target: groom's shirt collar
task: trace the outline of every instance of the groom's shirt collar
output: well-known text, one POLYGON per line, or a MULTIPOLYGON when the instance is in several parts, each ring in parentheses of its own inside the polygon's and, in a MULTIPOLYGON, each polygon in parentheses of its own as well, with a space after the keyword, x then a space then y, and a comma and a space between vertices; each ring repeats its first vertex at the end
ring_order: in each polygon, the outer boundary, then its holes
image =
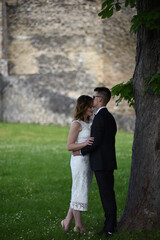
POLYGON ((96 111, 95 115, 99 113, 98 112, 102 109, 107 107, 105 106, 104 106, 100 108, 96 111))

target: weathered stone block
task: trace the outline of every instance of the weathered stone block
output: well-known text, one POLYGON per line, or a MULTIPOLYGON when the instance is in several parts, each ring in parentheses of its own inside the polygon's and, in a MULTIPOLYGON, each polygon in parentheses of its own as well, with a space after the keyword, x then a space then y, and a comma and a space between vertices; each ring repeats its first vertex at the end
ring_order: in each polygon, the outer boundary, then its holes
POLYGON ((9 6, 17 6, 18 4, 18 0, 8 0, 6 1, 9 6))

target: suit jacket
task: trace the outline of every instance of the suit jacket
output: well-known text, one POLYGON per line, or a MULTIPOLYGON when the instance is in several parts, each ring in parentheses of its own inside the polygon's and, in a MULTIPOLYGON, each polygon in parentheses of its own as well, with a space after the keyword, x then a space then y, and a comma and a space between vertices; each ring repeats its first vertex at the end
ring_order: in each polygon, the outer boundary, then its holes
POLYGON ((94 142, 93 142, 92 146, 87 146, 81 149, 82 156, 83 155, 90 154, 90 161, 91 169, 95 171, 100 170, 112 170, 117 169, 116 157, 115 148, 115 137, 117 130, 117 128, 115 120, 111 113, 106 109, 108 108, 103 108, 95 115, 91 129, 91 134, 94 138, 94 142))

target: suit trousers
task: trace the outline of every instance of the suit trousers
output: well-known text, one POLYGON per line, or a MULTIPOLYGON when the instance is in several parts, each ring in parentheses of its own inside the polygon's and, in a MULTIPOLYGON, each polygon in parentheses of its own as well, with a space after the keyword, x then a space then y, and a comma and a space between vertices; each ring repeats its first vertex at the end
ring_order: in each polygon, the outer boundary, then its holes
POLYGON ((114 178, 113 171, 109 171, 105 170, 106 171, 95 171, 95 175, 99 190, 101 200, 105 215, 104 228, 102 229, 106 232, 113 232, 116 230, 117 224, 117 209, 115 196, 114 187, 114 178))

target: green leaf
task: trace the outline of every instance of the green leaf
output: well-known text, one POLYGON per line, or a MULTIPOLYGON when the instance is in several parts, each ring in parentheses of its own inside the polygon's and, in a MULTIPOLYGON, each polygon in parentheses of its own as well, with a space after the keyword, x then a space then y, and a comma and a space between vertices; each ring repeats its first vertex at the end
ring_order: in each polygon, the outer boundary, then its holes
POLYGON ((113 97, 117 96, 120 97, 116 100, 116 104, 119 105, 119 103, 123 100, 127 100, 129 104, 129 106, 130 106, 134 107, 135 103, 134 102, 133 85, 133 79, 131 78, 127 83, 123 83, 123 82, 114 86, 111 90, 112 95, 113 97))
POLYGON ((129 0, 126 0, 125 3, 125 7, 128 7, 129 3, 129 0))
POLYGON ((130 32, 134 33, 138 32, 136 31, 141 27, 139 26, 144 26, 149 29, 151 30, 156 29, 160 30, 160 8, 155 8, 157 9, 154 9, 150 11, 138 12, 138 14, 134 16, 133 17, 131 21, 132 23, 132 25, 130 29, 130 32))
POLYGON ((108 5, 107 1, 106 1, 102 3, 102 9, 103 9, 108 5))
POLYGON ((125 3, 125 7, 131 6, 130 7, 132 8, 136 6, 136 0, 126 0, 125 3))
POLYGON ((111 17, 113 14, 113 7, 108 11, 107 16, 107 18, 111 17))
POLYGON ((156 73, 151 77, 146 79, 145 82, 145 93, 148 92, 148 91, 150 88, 155 95, 160 95, 160 72, 158 72, 156 73))
POLYGON ((136 0, 129 0, 129 4, 131 8, 132 8, 136 6, 136 0))
POLYGON ((114 0, 107 0, 102 3, 102 7, 101 10, 103 10, 108 7, 112 5, 114 2, 114 0))
POLYGON ((119 3, 116 3, 115 5, 116 11, 120 11, 121 9, 121 7, 119 3))
POLYGON ((111 17, 113 14, 113 10, 114 0, 105 0, 107 1, 103 2, 101 11, 98 13, 99 14, 97 15, 102 17, 102 19, 111 17))
POLYGON ((98 15, 102 17, 102 19, 111 17, 113 14, 113 6, 109 6, 111 7, 108 7, 100 12, 98 15))
POLYGON ((121 9, 121 5, 124 4, 125 4, 125 7, 130 6, 131 8, 136 6, 135 5, 136 0, 125 0, 124 2, 119 0, 106 0, 102 3, 102 7, 101 10, 98 14, 98 17, 99 15, 102 19, 111 17, 113 14, 113 9, 117 10, 115 11, 120 11, 121 9))

